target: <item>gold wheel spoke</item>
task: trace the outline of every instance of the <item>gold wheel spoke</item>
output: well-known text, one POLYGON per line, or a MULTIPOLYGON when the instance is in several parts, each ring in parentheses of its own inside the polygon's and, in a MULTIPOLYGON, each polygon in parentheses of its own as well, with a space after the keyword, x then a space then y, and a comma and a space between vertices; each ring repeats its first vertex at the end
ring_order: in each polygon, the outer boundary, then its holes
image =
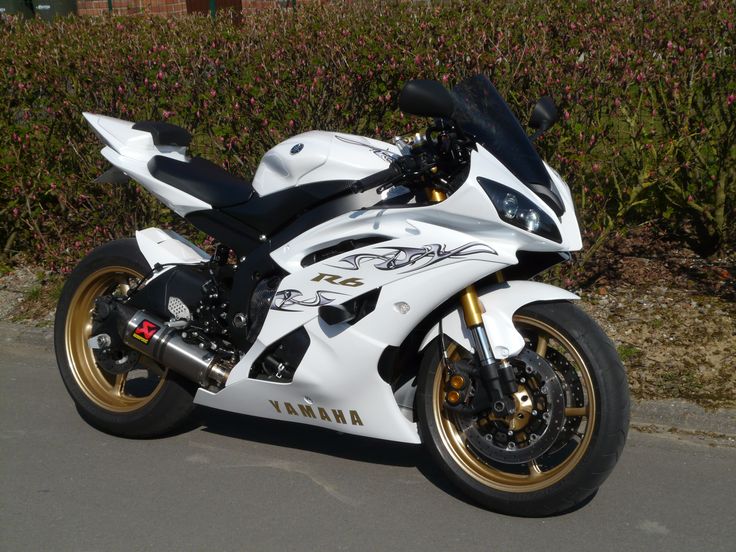
POLYGON ((536 353, 541 357, 545 357, 547 352, 548 338, 545 336, 539 334, 536 349, 536 353))
POLYGON ((529 478, 535 478, 541 476, 543 472, 536 460, 532 460, 528 463, 529 473, 529 478))
POLYGON ((587 405, 582 407, 565 407, 564 413, 566 417, 577 417, 588 416, 588 409, 587 405))
POLYGON ((127 378, 128 372, 117 375, 115 381, 113 388, 115 394, 121 397, 124 396, 124 389, 127 378))
POLYGON ((119 296, 131 288, 143 275, 131 267, 110 265, 101 268, 89 274, 79 285, 73 295, 69 306, 65 323, 65 349, 73 375, 80 388, 90 400, 102 408, 111 412, 129 412, 140 408, 157 395, 165 381, 166 371, 157 366, 146 366, 153 388, 146 396, 135 392, 139 387, 136 374, 111 374, 102 369, 98 364, 94 353, 86 343, 92 333, 95 302, 98 297, 111 294, 119 296), (129 378, 132 383, 127 390, 129 378))

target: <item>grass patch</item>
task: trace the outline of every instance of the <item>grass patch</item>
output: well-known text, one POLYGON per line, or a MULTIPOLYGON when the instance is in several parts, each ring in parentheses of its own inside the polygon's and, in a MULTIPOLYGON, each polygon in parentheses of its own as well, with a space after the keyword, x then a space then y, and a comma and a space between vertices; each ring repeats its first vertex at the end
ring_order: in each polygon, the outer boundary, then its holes
POLYGON ((623 344, 617 347, 617 349, 619 356, 623 362, 639 357, 642 353, 641 349, 631 345, 627 344, 623 344))
POLYGON ((46 326, 53 324, 53 314, 62 291, 64 283, 64 279, 60 276, 56 275, 45 276, 26 293, 12 318, 13 321, 20 322, 30 322, 37 325, 46 326))
POLYGON ((37 284, 28 291, 25 296, 24 301, 34 302, 38 301, 42 298, 43 292, 43 285, 37 284))

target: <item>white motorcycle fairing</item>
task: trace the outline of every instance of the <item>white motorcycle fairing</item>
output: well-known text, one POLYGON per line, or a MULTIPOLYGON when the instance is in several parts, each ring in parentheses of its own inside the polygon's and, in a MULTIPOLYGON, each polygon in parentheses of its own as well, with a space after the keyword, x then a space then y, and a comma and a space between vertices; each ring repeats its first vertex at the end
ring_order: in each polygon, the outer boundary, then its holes
MULTIPOLYGON (((421 310, 418 316, 406 317, 390 306, 387 310, 391 315, 383 327, 393 330, 382 339, 392 341, 383 345, 362 334, 328 326, 312 315, 306 327, 311 337, 317 337, 323 341, 313 348, 314 361, 308 356, 290 384, 282 384, 248 379, 246 370, 233 371, 225 389, 215 394, 201 390, 195 400, 202 405, 275 419, 291 416, 304 423, 339 427, 344 432, 410 443, 419 443, 416 425, 405 418, 389 385, 380 378, 376 368, 386 344, 399 345, 406 335, 395 330, 402 325, 410 331, 426 312, 421 310), (324 391, 320 381, 331 381, 328 394, 324 391), (340 397, 361 397, 360 401, 346 401, 340 397), (339 358, 352 358, 351 364, 340 363, 339 358), (264 403, 263 396, 273 397, 264 403), (320 355, 328 356, 327 363, 320 355)), ((511 281, 496 285, 479 296, 484 309, 483 320, 488 329, 493 352, 498 358, 516 355, 524 345, 523 339, 513 325, 512 316, 522 306, 531 302, 579 299, 576 295, 546 284, 526 281, 511 281)), ((135 233, 139 246, 151 266, 160 263, 194 264, 209 260, 204 252, 174 232, 151 228, 135 233)), ((459 308, 446 316, 426 335, 419 348, 423 350, 438 334, 441 326, 444 335, 469 351, 474 352, 472 341, 459 308)), ((239 364, 247 369, 266 347, 260 340, 239 364)), ((408 295, 402 295, 407 305, 413 304, 408 295)), ((276 340, 283 329, 273 328, 276 340)), ((289 330, 300 320, 292 320, 288 326, 289 330)), ((430 281, 426 285, 438 285, 436 281, 430 281)), ((433 272, 428 273, 432 279, 437 275, 433 272)), ((481 266, 481 273, 488 269, 481 266)))
MULTIPOLYGON (((437 204, 362 209, 345 213, 303 232, 269 253, 272 260, 288 274, 281 280, 256 341, 232 369, 223 388, 215 393, 200 387, 194 402, 223 410, 326 427, 349 433, 409 443, 419 443, 416 425, 403 414, 390 385, 380 377, 378 368, 386 347, 398 347, 416 327, 459 290, 495 272, 518 263, 517 250, 567 252, 582 247, 570 191, 557 174, 547 168, 552 183, 566 210, 560 218, 482 146, 471 152, 470 171, 464 184, 446 200, 437 204), (485 177, 504 184, 556 222, 561 238, 559 243, 503 222, 478 180, 485 177), (250 377, 253 364, 266 349, 300 327, 305 329, 310 343, 289 384, 250 377), (341 305, 375 290, 378 295, 374 308, 360 320, 328 325, 318 314, 320 306, 341 305), (310 264, 303 262, 311 254, 347 240, 368 239, 369 245, 310 264)), ((326 132, 310 132, 290 139, 267 152, 252 183, 260 197, 301 185, 339 178, 357 180, 386 167, 399 148, 373 140, 326 132)), ((210 205, 153 177, 147 167, 148 160, 156 154, 187 162, 186 149, 154 145, 148 133, 133 129, 124 121, 86 114, 88 120, 108 145, 102 152, 117 168, 135 179, 180 215, 213 209, 210 205)), ((524 342, 511 323, 512 314, 525 303, 576 297, 554 287, 526 282, 511 282, 495 288, 482 297, 493 353, 498 359, 520 352, 524 342)), ((194 264, 207 260, 195 246, 173 233, 150 228, 136 234, 140 248, 150 265, 171 263, 194 264)), ((472 350, 458 313, 450 313, 442 323, 445 335, 472 350)), ((424 339, 423 347, 436 333, 436 328, 424 339)), ((370 190, 362 197, 371 202, 370 190)))
MULTIPOLYGON (((329 427, 348 433, 418 444, 417 426, 403 415, 389 384, 382 380, 377 368, 386 346, 399 346, 413 329, 459 289, 517 262, 517 249, 566 251, 580 246, 580 238, 569 193, 561 194, 568 210, 561 220, 563 241, 560 245, 527 233, 522 238, 504 224, 487 224, 496 212, 475 178, 475 173, 510 180, 509 176, 501 173, 492 156, 480 148, 472 156, 471 173, 465 185, 441 204, 421 207, 355 211, 338 217, 303 233, 270 255, 289 275, 282 280, 257 341, 231 372, 225 388, 215 393, 200 388, 194 401, 200 404, 235 412, 329 427), (291 383, 283 384, 248 378, 252 364, 267 347, 300 325, 308 332, 311 344, 291 383), (372 313, 355 324, 328 325, 317 316, 317 306, 342 303, 373 289, 380 289, 379 299, 372 313), (350 237, 380 237, 383 241, 304 267, 300 262, 311 252, 350 237), (331 275, 336 283, 352 277, 363 283, 356 287, 328 284, 331 275)), ((518 353, 525 343, 511 323, 512 314, 525 303, 577 298, 572 294, 550 286, 528 282, 514 282, 499 286, 482 297, 486 311, 483 316, 494 337, 492 343, 494 354, 501 358, 518 353)), ((445 320, 452 339, 472 350, 455 312, 445 320)), ((529 194, 519 182, 517 192, 529 194)))

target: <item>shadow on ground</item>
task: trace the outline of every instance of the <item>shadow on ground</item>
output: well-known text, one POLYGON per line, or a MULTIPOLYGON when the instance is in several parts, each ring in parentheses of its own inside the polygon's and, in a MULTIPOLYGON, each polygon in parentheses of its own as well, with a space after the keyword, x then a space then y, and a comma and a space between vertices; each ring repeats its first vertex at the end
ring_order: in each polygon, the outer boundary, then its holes
MULTIPOLYGON (((338 433, 331 430, 307 425, 242 415, 201 407, 198 418, 200 430, 219 435, 291 449, 303 450, 350 460, 390 466, 415 467, 431 483, 444 492, 458 500, 476 508, 482 508, 457 490, 440 469, 435 465, 422 446, 405 444, 338 433)), ((582 502, 556 515, 564 515, 574 512, 590 503, 595 493, 582 502)))
POLYGON ((421 446, 400 443, 345 434, 322 428, 306 425, 241 415, 202 407, 199 414, 200 429, 214 434, 291 449, 297 449, 327 455, 354 461, 393 466, 414 467, 433 484, 444 492, 468 504, 475 505, 456 490, 452 484, 431 460, 421 446))

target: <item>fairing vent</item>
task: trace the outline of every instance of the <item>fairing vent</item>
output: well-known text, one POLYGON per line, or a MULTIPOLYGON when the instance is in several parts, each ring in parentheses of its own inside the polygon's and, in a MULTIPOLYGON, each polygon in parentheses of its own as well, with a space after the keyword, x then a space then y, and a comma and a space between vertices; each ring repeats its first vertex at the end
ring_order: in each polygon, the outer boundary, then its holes
POLYGON ((390 239, 382 236, 372 236, 363 238, 347 240, 331 246, 312 253, 303 258, 301 262, 302 267, 306 267, 339 254, 349 252, 364 247, 387 241, 390 239))

